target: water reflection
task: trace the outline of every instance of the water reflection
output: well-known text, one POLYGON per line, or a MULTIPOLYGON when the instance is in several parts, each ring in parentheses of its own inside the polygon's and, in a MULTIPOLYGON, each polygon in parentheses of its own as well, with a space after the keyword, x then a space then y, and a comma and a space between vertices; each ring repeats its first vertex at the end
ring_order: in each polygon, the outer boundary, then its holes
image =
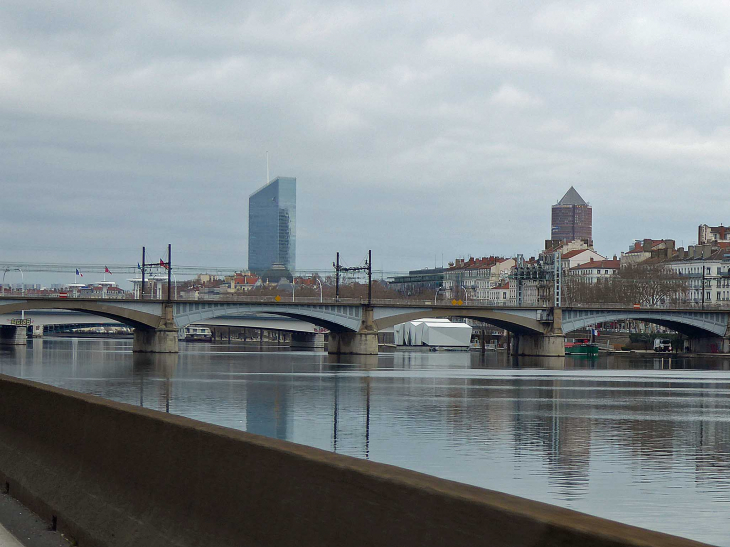
POLYGON ((730 525, 724 517, 730 509, 730 387, 729 359, 619 355, 589 359, 514 359, 500 353, 438 352, 398 352, 367 358, 349 356, 341 358, 310 352, 257 352, 245 345, 201 344, 184 349, 179 355, 132 354, 127 340, 34 339, 27 347, 0 347, 0 372, 28 378, 116 400, 367 459, 389 463, 452 479, 556 504, 617 520, 730 546, 730 525))
MULTIPOLYGON (((164 402, 164 412, 170 412, 170 403, 172 396, 172 380, 175 373, 180 354, 161 354, 133 353, 132 357, 133 369, 133 383, 139 383, 139 406, 145 407, 145 381, 147 377, 148 390, 153 389, 157 402, 164 402)), ((153 406, 152 409, 162 410, 153 406)))

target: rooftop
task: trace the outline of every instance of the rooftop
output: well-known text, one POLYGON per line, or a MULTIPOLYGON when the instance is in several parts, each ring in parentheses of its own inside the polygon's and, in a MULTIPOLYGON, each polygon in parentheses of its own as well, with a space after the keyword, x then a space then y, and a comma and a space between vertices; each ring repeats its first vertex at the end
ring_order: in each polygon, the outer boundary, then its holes
POLYGON ((588 262, 571 268, 571 270, 594 269, 594 268, 603 269, 620 269, 620 264, 619 260, 610 260, 594 261, 592 260, 588 262))
POLYGON ((588 205, 578 193, 572 185, 563 197, 558 203, 557 205, 577 205, 586 206, 588 205))

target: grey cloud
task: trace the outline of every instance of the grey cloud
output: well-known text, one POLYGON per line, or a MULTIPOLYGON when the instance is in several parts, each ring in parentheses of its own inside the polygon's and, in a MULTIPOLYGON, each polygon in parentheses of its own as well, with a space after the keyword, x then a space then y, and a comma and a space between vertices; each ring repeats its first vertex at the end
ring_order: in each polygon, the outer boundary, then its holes
POLYGON ((730 67, 728 51, 729 9, 712 2, 468 2, 449 9, 436 3, 218 2, 210 6, 192 2, 5 2, 0 27, 0 182, 2 189, 0 247, 4 260, 45 260, 46 255, 64 257, 48 243, 49 236, 66 239, 67 262, 105 262, 110 248, 136 261, 135 248, 173 241, 183 263, 245 265, 247 196, 265 181, 264 151, 271 152, 272 173, 298 177, 298 264, 305 269, 327 267, 336 250, 375 250, 376 260, 392 271, 431 265, 434 255, 533 253, 549 234, 549 207, 573 184, 593 206, 598 250, 609 255, 625 249, 633 238, 672 237, 690 244, 698 224, 727 222, 730 67), (21 233, 27 248, 16 245, 21 233), (97 245, 102 233, 107 247, 97 245))

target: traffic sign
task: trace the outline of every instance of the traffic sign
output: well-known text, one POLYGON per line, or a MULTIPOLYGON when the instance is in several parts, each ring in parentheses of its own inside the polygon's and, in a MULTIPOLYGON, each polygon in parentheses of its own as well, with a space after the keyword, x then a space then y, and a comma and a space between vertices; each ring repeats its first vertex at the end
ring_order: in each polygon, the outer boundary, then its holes
POLYGON ((29 318, 25 319, 10 319, 10 324, 16 326, 29 326, 32 324, 32 320, 29 318))

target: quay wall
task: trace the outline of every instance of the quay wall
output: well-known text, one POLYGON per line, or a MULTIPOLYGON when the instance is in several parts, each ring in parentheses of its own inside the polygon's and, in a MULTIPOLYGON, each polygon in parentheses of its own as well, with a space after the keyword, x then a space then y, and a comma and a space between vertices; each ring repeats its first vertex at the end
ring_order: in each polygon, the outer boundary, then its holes
POLYGON ((0 375, 0 486, 84 546, 302 546, 409 546, 574 547, 691 547, 700 543, 628 526, 557 507, 385 465, 357 459, 35 383, 0 375))

